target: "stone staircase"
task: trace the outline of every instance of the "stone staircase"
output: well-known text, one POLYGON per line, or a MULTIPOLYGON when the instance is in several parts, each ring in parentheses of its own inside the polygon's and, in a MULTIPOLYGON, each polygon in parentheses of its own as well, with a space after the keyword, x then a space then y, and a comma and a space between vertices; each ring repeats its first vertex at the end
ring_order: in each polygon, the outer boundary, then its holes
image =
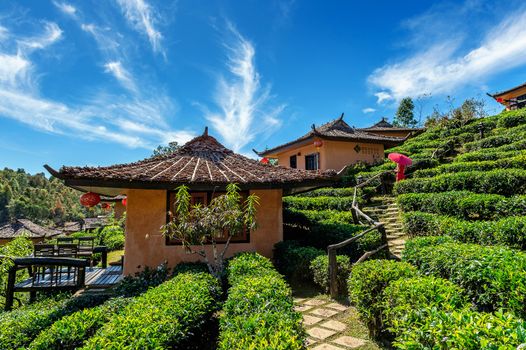
POLYGON ((386 197, 373 198, 371 206, 361 208, 363 212, 375 220, 384 224, 386 231, 390 252, 394 255, 400 258, 401 257, 401 253, 405 246, 406 236, 403 230, 400 214, 395 198, 386 196, 386 197))

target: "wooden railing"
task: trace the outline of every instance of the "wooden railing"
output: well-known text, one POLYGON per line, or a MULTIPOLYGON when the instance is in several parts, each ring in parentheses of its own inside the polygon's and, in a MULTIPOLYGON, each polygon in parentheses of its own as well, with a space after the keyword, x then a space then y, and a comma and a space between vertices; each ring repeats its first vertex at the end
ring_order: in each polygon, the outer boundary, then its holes
POLYGON ((376 230, 380 233, 382 245, 375 250, 364 253, 355 263, 358 263, 363 261, 382 250, 388 248, 387 237, 384 224, 376 221, 360 210, 357 199, 359 189, 367 185, 376 179, 394 172, 392 171, 386 171, 376 175, 357 185, 354 188, 353 200, 351 210, 354 223, 360 225, 362 218, 369 227, 357 235, 339 243, 333 244, 327 247, 329 262, 329 275, 330 279, 329 284, 330 294, 332 298, 338 297, 337 268, 337 259, 336 261, 337 250, 355 242, 367 234, 376 230))

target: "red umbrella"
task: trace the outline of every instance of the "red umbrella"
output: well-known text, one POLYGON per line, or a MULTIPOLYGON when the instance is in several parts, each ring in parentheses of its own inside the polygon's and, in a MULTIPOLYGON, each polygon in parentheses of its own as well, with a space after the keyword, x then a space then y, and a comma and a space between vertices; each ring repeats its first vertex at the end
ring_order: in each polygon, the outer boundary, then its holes
POLYGON ((412 164, 412 159, 408 157, 405 155, 397 153, 390 153, 388 156, 389 159, 396 163, 404 166, 408 166, 412 164))

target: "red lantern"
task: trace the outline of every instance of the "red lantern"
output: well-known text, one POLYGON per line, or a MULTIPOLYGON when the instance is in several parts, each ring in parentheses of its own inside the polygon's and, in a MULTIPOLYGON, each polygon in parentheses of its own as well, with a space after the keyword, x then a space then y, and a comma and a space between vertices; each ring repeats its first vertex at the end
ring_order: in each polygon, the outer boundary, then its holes
POLYGON ((101 206, 102 208, 108 210, 106 209, 110 209, 110 204, 105 202, 106 203, 102 203, 101 206))
POLYGON ((317 148, 319 148, 323 146, 323 141, 318 139, 319 140, 315 140, 314 142, 314 146, 317 148))
POLYGON ((499 98, 496 99, 497 102, 500 103, 504 102, 504 99, 499 97, 499 98))
POLYGON ((269 159, 265 157, 266 158, 262 158, 261 161, 262 164, 268 164, 269 163, 269 159))
POLYGON ((123 206, 126 206, 127 204, 127 197, 123 198, 121 202, 122 202, 123 206))
POLYGON ((92 207, 98 204, 101 200, 100 195, 97 194, 92 192, 87 192, 80 197, 80 204, 86 207, 92 207))

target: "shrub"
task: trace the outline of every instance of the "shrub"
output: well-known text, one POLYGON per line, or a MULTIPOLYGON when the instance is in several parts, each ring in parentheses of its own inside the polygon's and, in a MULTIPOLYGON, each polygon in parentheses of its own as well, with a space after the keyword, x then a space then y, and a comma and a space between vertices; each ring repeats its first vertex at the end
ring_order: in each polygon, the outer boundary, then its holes
POLYGON ((407 263, 388 260, 370 260, 354 265, 348 281, 349 299, 357 308, 373 335, 376 335, 382 328, 381 318, 382 310, 382 294, 384 289, 388 286, 390 282, 403 278, 412 277, 416 275, 416 269, 407 263))
POLYGON ((28 349, 45 350, 54 349, 61 350, 76 349, 82 346, 86 340, 90 337, 116 314, 120 312, 130 301, 130 299, 120 298, 114 298, 99 306, 92 308, 78 311, 57 321, 50 327, 42 331, 29 346, 28 349))
POLYGON ((456 157, 453 161, 455 163, 471 162, 478 161, 494 161, 500 159, 517 157, 518 156, 524 156, 526 153, 526 151, 522 150, 513 150, 505 151, 497 149, 485 149, 483 150, 477 151, 461 154, 456 157))
POLYGON ((67 295, 60 295, 56 297, 47 299, 24 306, 10 312, 5 312, 0 314, 0 349, 16 349, 25 347, 42 331, 50 326, 59 319, 82 309, 95 306, 103 302, 108 297, 96 296, 85 296, 67 299, 67 295))
POLYGON ((116 295, 126 297, 132 297, 143 293, 151 287, 155 287, 164 282, 170 277, 170 270, 166 264, 162 264, 155 268, 146 267, 143 271, 138 272, 133 276, 126 276, 116 285, 113 288, 116 295))
POLYGON ((468 309, 463 309, 456 311, 445 311, 435 307, 428 307, 421 310, 422 317, 407 325, 407 331, 397 333, 397 337, 393 345, 399 349, 453 349, 476 350, 483 349, 487 350, 494 349, 522 349, 526 340, 526 322, 508 313, 498 312, 492 314, 476 312, 468 309))
POLYGON ((326 196, 312 197, 292 197, 284 197, 283 201, 285 208, 289 208, 303 210, 325 210, 329 209, 342 210, 350 210, 352 205, 353 197, 330 197, 326 196))
POLYGON ((101 244, 107 246, 110 251, 124 249, 125 236, 124 231, 121 226, 115 225, 110 225, 112 226, 107 226, 101 231, 100 236, 101 244))
POLYGON ((505 308, 512 311, 520 317, 524 317, 526 313, 526 254, 510 249, 502 247, 486 247, 475 244, 453 243, 444 243, 436 245, 411 245, 406 243, 403 259, 419 268, 422 273, 442 277, 450 280, 464 289, 468 297, 482 310, 496 310, 500 308, 505 308))
POLYGON ((462 220, 450 217, 418 212, 411 212, 403 214, 404 229, 411 237, 435 235, 445 235, 450 236, 456 240, 467 243, 475 243, 485 245, 504 245, 513 248, 517 248, 522 250, 526 250, 526 217, 510 217, 495 221, 478 221, 474 222, 462 220))
POLYGON ((305 349, 305 333, 301 324, 301 315, 294 311, 291 290, 284 280, 273 268, 269 260, 257 254, 245 253, 231 260, 228 267, 228 279, 232 285, 220 319, 220 332, 218 349, 292 349, 305 349))
MULTIPOLYGON (((313 277, 314 283, 323 289, 327 293, 330 287, 329 272, 329 262, 328 255, 320 255, 310 262, 310 271, 313 277)), ((336 255, 337 269, 337 275, 338 291, 342 294, 347 293, 347 279, 351 271, 351 262, 348 256, 342 255, 336 255)))
POLYGON ((200 329, 217 308, 218 304, 216 300, 220 293, 220 289, 218 281, 208 273, 182 273, 173 278, 139 296, 119 313, 113 316, 86 344, 82 349, 156 349, 176 347, 190 337, 195 331, 200 329))
POLYGON ((332 197, 349 197, 354 195, 354 187, 345 187, 341 188, 323 188, 310 191, 306 192, 296 195, 298 197, 318 197, 323 196, 323 197, 327 196, 332 197))
POLYGON ((507 128, 514 127, 526 123, 526 111, 523 109, 518 109, 520 110, 509 111, 502 113, 497 123, 498 127, 502 127, 507 128))
POLYGON ((443 192, 461 190, 466 190, 478 193, 491 193, 505 195, 522 194, 526 194, 526 171, 517 169, 499 169, 485 172, 481 171, 463 172, 451 174, 445 174, 430 178, 423 178, 409 179, 395 183, 394 191, 398 194, 425 192, 443 192))
MULTIPOLYGON (((32 253, 33 248, 33 244, 28 238, 24 237, 17 237, 6 244, 0 247, 0 256, 11 257, 15 257, 26 256, 32 253)), ((7 284, 7 278, 9 270, 13 265, 13 263, 10 259, 0 258, 0 308, 3 308, 5 301, 4 299, 5 291, 4 289, 7 284)), ((18 281, 22 280, 27 277, 27 270, 18 271, 16 280, 18 281)))
POLYGON ((313 276, 311 271, 309 268, 313 260, 325 254, 323 250, 307 246, 301 246, 298 241, 283 241, 277 243, 274 247, 274 258, 278 271, 293 279, 312 280, 313 276))
POLYGON ((510 158, 504 158, 495 160, 466 162, 458 162, 442 165, 436 168, 426 169, 416 171, 413 175, 414 178, 418 178, 431 177, 446 173, 450 173, 472 171, 477 171, 481 169, 487 170, 509 168, 526 168, 526 155, 521 155, 510 158))
POLYGON ((288 224, 305 226, 309 227, 314 225, 322 221, 334 223, 338 223, 349 224, 353 222, 351 211, 324 210, 299 210, 290 208, 292 209, 285 209, 283 212, 283 218, 284 222, 288 224))

